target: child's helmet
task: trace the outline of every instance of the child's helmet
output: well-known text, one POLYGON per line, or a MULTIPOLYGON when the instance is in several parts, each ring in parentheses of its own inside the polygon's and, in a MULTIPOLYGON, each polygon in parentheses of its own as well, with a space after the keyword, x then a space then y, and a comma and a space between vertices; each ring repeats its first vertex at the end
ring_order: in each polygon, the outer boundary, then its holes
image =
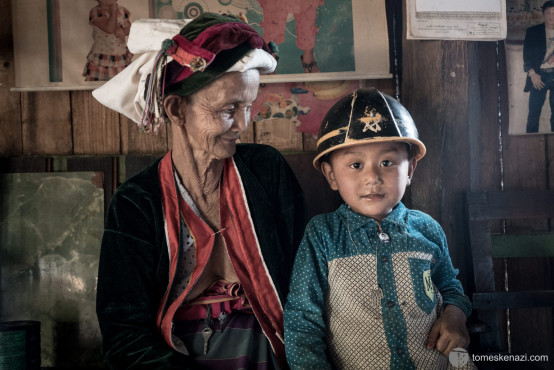
POLYGON ((319 130, 316 153, 313 163, 314 167, 319 170, 322 157, 336 149, 373 142, 404 142, 410 145, 410 154, 418 160, 424 156, 426 151, 425 145, 419 139, 415 124, 408 111, 398 102, 393 98, 375 89, 357 89, 351 94, 341 99, 329 110, 324 118, 319 130))

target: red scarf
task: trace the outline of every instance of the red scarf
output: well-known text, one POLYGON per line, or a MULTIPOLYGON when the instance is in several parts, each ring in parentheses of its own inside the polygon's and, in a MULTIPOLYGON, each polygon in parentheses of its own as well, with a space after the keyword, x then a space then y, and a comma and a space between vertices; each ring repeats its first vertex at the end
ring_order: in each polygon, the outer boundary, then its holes
MULTIPOLYGON (((283 337, 283 308, 272 280, 265 264, 247 202, 246 194, 233 158, 227 158, 225 162, 220 190, 220 227, 230 259, 248 300, 266 336, 269 340, 280 363, 285 360, 283 337)), ((158 310, 157 326, 160 328, 165 340, 172 348, 176 349, 171 336, 173 318, 196 280, 200 277, 207 263, 214 245, 215 233, 192 209, 177 191, 170 151, 159 164, 159 178, 162 191, 163 210, 167 229, 167 238, 170 260, 169 284, 158 310), (189 284, 181 295, 174 302, 169 302, 168 298, 177 270, 180 229, 180 211, 195 243, 196 253, 196 265, 191 275, 189 284)))

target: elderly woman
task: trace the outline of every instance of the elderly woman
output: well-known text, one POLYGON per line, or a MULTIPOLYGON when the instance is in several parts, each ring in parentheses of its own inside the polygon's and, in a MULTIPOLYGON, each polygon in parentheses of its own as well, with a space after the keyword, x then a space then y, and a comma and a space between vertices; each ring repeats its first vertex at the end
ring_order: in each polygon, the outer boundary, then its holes
MULTIPOLYGON (((164 41, 162 51, 143 53, 126 69, 93 93, 102 103, 125 114, 148 129, 170 121, 173 137, 172 151, 121 186, 113 197, 108 214, 102 245, 98 280, 97 313, 103 337, 106 361, 111 367, 180 368, 286 368, 283 340, 283 307, 288 290, 291 267, 306 221, 304 198, 296 179, 283 157, 269 146, 235 143, 250 121, 250 108, 257 95, 260 73, 271 73, 277 65, 267 45, 253 29, 235 17, 205 13, 184 26, 172 39, 164 41)), ((128 45, 159 43, 159 36, 171 32, 179 22, 145 21, 133 37, 133 28, 128 45)))

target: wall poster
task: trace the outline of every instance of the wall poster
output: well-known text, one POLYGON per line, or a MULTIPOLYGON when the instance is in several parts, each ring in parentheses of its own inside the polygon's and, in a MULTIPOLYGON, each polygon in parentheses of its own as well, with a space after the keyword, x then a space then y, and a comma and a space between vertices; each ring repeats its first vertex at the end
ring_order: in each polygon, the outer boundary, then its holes
POLYGON ((508 82, 509 110, 509 134, 515 135, 532 134, 545 134, 554 133, 554 119, 552 113, 554 106, 554 97, 553 93, 554 85, 554 7, 546 8, 543 13, 542 7, 545 2, 544 0, 507 0, 507 23, 508 29, 505 48, 508 82), (531 76, 535 74, 527 72, 532 66, 540 75, 534 76, 535 82, 531 76), (552 27, 552 31, 547 30, 552 27))
POLYGON ((262 82, 324 81, 381 78, 390 78, 389 65, 388 34, 384 0, 194 0, 118 0, 116 13, 119 29, 112 33, 104 32, 93 23, 97 17, 109 17, 110 10, 101 7, 97 1, 49 0, 38 2, 31 0, 12 1, 16 91, 35 90, 61 90, 94 89, 127 65, 132 56, 126 50, 126 37, 130 23, 139 18, 193 18, 204 12, 242 14, 253 27, 264 34, 264 38, 277 43, 280 50, 279 66, 275 74, 263 77, 262 82), (110 60, 101 59, 108 52, 112 52, 110 60))

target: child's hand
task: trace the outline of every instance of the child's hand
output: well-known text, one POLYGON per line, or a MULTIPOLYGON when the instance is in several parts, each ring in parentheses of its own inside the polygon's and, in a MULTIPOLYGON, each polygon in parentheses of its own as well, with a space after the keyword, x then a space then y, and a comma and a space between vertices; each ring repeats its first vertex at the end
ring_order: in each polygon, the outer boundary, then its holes
POLYGON ((117 38, 122 41, 125 41, 125 34, 123 30, 121 29, 117 29, 114 33, 117 38))
POLYGON ((469 334, 466 327, 466 315, 459 307, 452 305, 447 305, 442 315, 435 322, 430 332, 427 342, 427 348, 430 349, 435 348, 440 352, 447 356, 453 348, 466 348, 469 343, 469 334))

